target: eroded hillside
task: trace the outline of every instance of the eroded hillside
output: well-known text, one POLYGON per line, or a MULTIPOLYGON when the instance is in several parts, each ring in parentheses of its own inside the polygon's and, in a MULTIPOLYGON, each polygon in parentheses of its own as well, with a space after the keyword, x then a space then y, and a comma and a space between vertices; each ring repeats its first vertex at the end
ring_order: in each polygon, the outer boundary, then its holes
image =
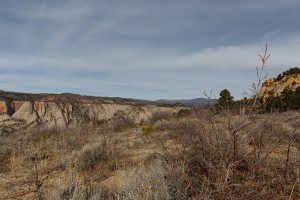
POLYGON ((172 107, 160 106, 152 104, 145 104, 131 100, 119 98, 111 98, 93 97, 70 94, 51 95, 47 94, 29 94, 5 92, 1 91, 0 94, 0 114, 1 134, 11 132, 20 129, 34 127, 41 125, 48 127, 58 127, 60 128, 75 127, 81 124, 100 123, 117 117, 125 118, 136 124, 148 121, 153 112, 167 111, 175 113, 179 111, 180 107, 172 107))

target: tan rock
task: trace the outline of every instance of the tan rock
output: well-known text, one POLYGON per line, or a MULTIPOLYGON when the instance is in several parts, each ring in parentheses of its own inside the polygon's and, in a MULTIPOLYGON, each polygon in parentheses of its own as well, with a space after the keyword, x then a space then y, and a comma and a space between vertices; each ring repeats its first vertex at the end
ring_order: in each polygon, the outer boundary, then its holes
POLYGON ((7 114, 1 114, 0 117, 0 122, 3 122, 11 119, 11 117, 7 114))
POLYGON ((6 101, 0 101, 0 114, 7 113, 8 112, 7 103, 6 101))
POLYGON ((13 118, 21 120, 25 120, 27 124, 29 124, 36 121, 38 119, 37 114, 34 110, 33 107, 33 103, 28 101, 27 101, 22 104, 22 106, 12 115, 12 119, 13 118))
POLYGON ((177 113, 181 107, 162 107, 155 105, 138 105, 132 102, 123 100, 114 101, 113 99, 109 100, 98 98, 92 98, 85 100, 83 96, 82 99, 68 99, 66 98, 58 99, 54 96, 46 96, 45 98, 41 98, 33 101, 0 101, 0 122, 5 120, 5 125, 14 126, 14 129, 18 129, 30 126, 31 127, 41 124, 45 126, 52 127, 66 128, 69 127, 75 127, 83 123, 91 123, 94 119, 101 120, 107 120, 112 119, 117 112, 122 112, 131 120, 138 124, 142 121, 149 121, 152 115, 152 113, 162 111, 177 113), (9 109, 11 113, 7 113, 9 109), (8 115, 12 113, 12 116, 8 115))
POLYGON ((23 105, 24 101, 12 101, 11 103, 11 107, 15 110, 13 111, 18 111, 22 105, 23 105))
POLYGON ((259 96, 265 98, 269 96, 268 93, 272 91, 273 91, 275 96, 277 95, 281 95, 282 91, 288 86, 292 88, 290 89, 295 89, 298 87, 300 87, 300 74, 291 74, 293 75, 289 75, 278 81, 277 81, 274 79, 269 79, 265 81, 262 85, 262 87, 259 93, 259 96))

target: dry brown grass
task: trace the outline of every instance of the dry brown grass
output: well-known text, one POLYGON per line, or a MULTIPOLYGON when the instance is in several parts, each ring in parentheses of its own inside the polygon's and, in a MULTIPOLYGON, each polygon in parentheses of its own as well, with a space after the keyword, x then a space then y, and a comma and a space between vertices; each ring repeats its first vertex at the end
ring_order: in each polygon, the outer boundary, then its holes
POLYGON ((191 111, 189 115, 156 121, 153 125, 155 130, 145 135, 142 131, 142 127, 133 127, 117 132, 112 129, 103 129, 87 126, 76 129, 59 130, 39 129, 3 137, 1 149, 2 162, 8 164, 0 175, 0 199, 28 199, 32 198, 49 199, 173 199, 287 199, 295 199, 300 198, 299 178, 300 144, 300 129, 295 129, 300 121, 299 112, 293 112, 276 115, 269 114, 244 116, 224 114, 212 114, 208 111, 201 110, 201 114, 196 114, 191 111), (42 185, 37 189, 36 184, 38 179, 42 185), (239 130, 237 135, 233 135, 233 130, 239 130), (250 124, 241 129, 241 124, 250 124))
MULTIPOLYGON (((297 171, 299 167, 299 155, 299 149, 296 148, 297 144, 293 142, 280 139, 284 137, 284 133, 276 134, 276 127, 273 129, 264 126, 266 122, 260 124, 254 123, 246 129, 242 131, 237 135, 231 134, 230 130, 237 130, 229 128, 227 123, 214 119, 212 124, 203 126, 198 133, 193 129, 182 129, 180 141, 184 147, 176 156, 169 156, 174 169, 184 177, 182 182, 188 189, 185 196, 197 196, 197 198, 224 199, 263 199, 288 198, 292 193, 294 197, 299 197, 299 189, 290 190, 294 184, 299 184, 298 180, 299 176, 297 171), (287 152, 289 145, 291 145, 289 156, 287 152)), ((232 118, 231 125, 236 126, 232 118)), ((271 116, 263 116, 269 120, 271 116)))

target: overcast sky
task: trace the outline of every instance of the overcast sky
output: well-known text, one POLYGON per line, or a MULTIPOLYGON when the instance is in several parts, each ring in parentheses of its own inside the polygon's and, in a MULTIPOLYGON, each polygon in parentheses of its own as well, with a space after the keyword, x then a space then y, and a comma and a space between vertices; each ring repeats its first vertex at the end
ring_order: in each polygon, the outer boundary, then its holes
POLYGON ((2 0, 0 4, 0 89, 12 91, 54 93, 70 92, 88 95, 129 97, 143 99, 183 99, 203 97, 202 91, 213 91, 217 96, 222 89, 227 88, 238 100, 244 91, 248 91, 256 75, 255 68, 260 66, 259 53, 263 52, 265 43, 268 43, 271 56, 266 72, 272 77, 291 67, 300 66, 300 1, 294 0, 188 0, 2 0))

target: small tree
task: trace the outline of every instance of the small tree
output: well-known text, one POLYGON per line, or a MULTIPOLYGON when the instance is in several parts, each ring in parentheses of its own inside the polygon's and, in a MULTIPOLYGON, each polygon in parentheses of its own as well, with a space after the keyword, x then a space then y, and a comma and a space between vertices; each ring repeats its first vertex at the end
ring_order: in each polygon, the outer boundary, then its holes
POLYGON ((232 97, 231 94, 227 89, 223 89, 220 93, 220 98, 218 100, 218 104, 221 110, 222 109, 230 109, 232 108, 234 103, 233 99, 233 95, 232 97))

